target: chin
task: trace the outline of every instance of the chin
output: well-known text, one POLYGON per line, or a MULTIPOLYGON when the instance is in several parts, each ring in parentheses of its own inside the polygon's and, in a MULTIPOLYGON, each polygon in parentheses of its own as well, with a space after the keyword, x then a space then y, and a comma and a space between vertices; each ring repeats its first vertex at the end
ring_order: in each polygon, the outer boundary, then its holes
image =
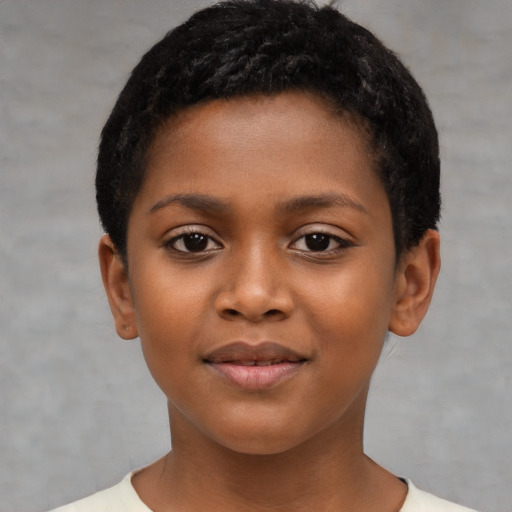
POLYGON ((260 439, 256 440, 250 440, 246 441, 240 440, 230 440, 226 443, 221 443, 228 449, 243 455, 266 456, 280 455, 291 450, 298 445, 295 443, 290 443, 290 439, 260 439))
POLYGON ((236 430, 233 428, 226 432, 220 433, 212 437, 214 441, 228 449, 235 452, 246 455, 259 455, 264 456, 279 455, 294 449, 308 440, 310 436, 305 433, 295 432, 289 428, 280 428, 275 425, 263 427, 255 425, 251 425, 246 429, 240 430, 235 434, 236 430))

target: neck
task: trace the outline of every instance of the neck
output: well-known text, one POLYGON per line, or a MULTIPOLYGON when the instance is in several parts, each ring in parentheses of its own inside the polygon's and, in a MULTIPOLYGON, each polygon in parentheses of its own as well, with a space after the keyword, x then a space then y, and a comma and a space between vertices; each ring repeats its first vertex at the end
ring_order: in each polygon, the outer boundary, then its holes
POLYGON ((405 485, 364 455, 362 439, 363 408, 357 421, 341 422, 289 450, 274 454, 258 455, 237 452, 225 447, 187 426, 187 420, 175 411, 170 411, 173 448, 170 453, 134 477, 133 483, 142 500, 153 510, 174 510, 222 512, 305 511, 336 510, 394 512, 398 510, 406 492, 405 485))

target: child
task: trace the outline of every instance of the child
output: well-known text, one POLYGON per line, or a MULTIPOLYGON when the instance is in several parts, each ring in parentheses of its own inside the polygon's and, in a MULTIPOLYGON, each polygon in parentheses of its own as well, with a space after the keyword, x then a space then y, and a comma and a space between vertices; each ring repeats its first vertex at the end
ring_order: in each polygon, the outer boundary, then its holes
POLYGON ((106 233, 100 241, 99 256, 103 279, 118 335, 125 339, 140 338, 149 370, 167 397, 173 450, 152 465, 128 475, 119 485, 63 508, 59 512, 106 511, 269 511, 432 512, 468 510, 416 489, 411 482, 394 476, 364 455, 362 441, 365 407, 370 381, 388 331, 404 337, 414 333, 427 311, 440 267, 438 224, 440 206, 438 140, 433 118, 421 89, 397 58, 367 31, 333 9, 284 0, 234 0, 202 10, 155 45, 134 70, 102 132, 96 182, 99 213, 106 233))

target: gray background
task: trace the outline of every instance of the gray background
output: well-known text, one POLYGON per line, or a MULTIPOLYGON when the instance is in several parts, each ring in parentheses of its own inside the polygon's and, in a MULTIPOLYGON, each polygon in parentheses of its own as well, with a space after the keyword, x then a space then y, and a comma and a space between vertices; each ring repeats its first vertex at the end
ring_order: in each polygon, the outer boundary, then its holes
MULTIPOLYGON (((116 341, 96 264, 96 243, 100 234, 93 199, 93 175, 99 131, 127 75, 144 50, 206 1, 52 0, 0 0, 0 185, 0 489, 1 511, 41 511, 113 484, 130 470, 150 462, 169 448, 165 401, 145 370, 138 344, 116 341)), ((418 486, 488 512, 512 510, 511 378, 512 356, 512 157, 512 2, 508 0, 345 0, 341 10, 372 29, 405 59, 428 94, 439 126, 442 144, 444 213, 442 224, 444 266, 434 302, 420 333, 406 340, 391 340, 376 375, 369 405, 366 445, 369 454, 400 475, 409 476, 418 486)))

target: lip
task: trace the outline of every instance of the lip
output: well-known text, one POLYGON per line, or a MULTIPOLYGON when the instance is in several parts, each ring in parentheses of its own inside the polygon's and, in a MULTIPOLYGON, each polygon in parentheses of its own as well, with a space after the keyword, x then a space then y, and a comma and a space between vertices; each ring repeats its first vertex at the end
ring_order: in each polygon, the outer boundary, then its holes
POLYGON ((263 342, 255 345, 241 341, 226 345, 209 353, 203 361, 229 382, 237 387, 255 391, 271 388, 294 376, 309 359, 291 349, 274 342, 263 342))

